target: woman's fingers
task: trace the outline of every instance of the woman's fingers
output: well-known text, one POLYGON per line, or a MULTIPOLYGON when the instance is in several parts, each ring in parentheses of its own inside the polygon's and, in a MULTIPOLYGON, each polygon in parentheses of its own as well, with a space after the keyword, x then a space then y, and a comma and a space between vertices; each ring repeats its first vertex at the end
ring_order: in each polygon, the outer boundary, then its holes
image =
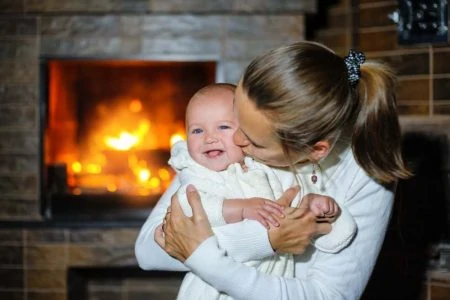
POLYGON ((169 210, 166 214, 167 221, 169 221, 171 219, 172 215, 175 216, 184 215, 183 209, 182 208, 179 202, 178 198, 176 194, 174 194, 171 198, 170 211, 169 210))
POLYGON ((207 221, 207 216, 205 211, 202 205, 199 193, 198 192, 193 185, 188 185, 186 189, 188 202, 192 209, 193 216, 194 220, 200 221, 206 219, 207 221))
POLYGON ((155 230, 154 238, 156 242, 160 247, 164 249, 165 245, 165 241, 164 234, 162 227, 162 224, 161 224, 157 226, 155 230))
POLYGON ((300 191, 300 187, 298 186, 293 186, 285 191, 283 194, 276 202, 277 203, 282 206, 287 207, 289 207, 290 206, 292 201, 298 193, 300 191))
POLYGON ((329 234, 327 233, 331 232, 332 227, 330 223, 326 222, 327 223, 317 223, 317 234, 321 235, 325 234, 329 234))

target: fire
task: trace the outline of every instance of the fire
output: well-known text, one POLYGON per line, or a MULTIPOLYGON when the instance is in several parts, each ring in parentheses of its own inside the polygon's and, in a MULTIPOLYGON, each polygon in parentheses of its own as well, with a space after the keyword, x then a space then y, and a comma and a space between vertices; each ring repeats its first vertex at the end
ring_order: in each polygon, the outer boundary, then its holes
POLYGON ((118 137, 105 137, 105 144, 111 148, 121 151, 127 151, 131 149, 139 141, 137 137, 132 135, 132 134, 125 131, 122 131, 119 135, 118 137))
POLYGON ((140 144, 142 140, 148 132, 150 128, 150 122, 147 120, 142 120, 139 124, 138 128, 134 132, 121 131, 119 135, 115 137, 113 136, 106 136, 104 139, 105 144, 110 148, 120 151, 128 151, 134 147, 140 144))
POLYGON ((96 140, 101 143, 91 143, 97 147, 91 148, 92 154, 72 161, 70 165, 68 177, 69 185, 73 187, 72 192, 79 195, 85 191, 105 191, 113 193, 129 193, 143 195, 159 194, 169 187, 174 174, 170 167, 165 167, 167 162, 169 149, 163 150, 180 140, 186 140, 185 127, 180 125, 172 126, 172 134, 165 133, 165 145, 160 144, 161 127, 152 128, 152 124, 148 118, 142 118, 136 123, 135 118, 143 108, 142 104, 138 98, 128 102, 128 110, 134 117, 116 117, 103 124, 102 128, 97 133, 96 140), (163 152, 167 154, 167 158, 160 158, 163 152))

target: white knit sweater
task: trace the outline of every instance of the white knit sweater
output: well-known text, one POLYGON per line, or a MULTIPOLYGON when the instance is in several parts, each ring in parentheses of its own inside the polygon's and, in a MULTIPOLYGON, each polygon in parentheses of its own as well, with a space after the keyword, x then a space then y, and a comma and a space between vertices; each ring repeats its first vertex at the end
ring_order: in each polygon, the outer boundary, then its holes
MULTIPOLYGON (((349 147, 336 145, 334 149, 321 164, 321 171, 318 184, 319 193, 326 194, 332 197, 351 214, 356 222, 358 231, 351 244, 336 254, 327 253, 311 247, 302 255, 295 257, 295 278, 288 278, 262 273, 241 263, 251 260, 263 259, 274 254, 269 241, 266 229, 257 222, 249 220, 214 228, 215 235, 205 240, 183 264, 169 256, 154 241, 154 230, 161 222, 170 201, 170 196, 177 191, 180 186, 179 180, 175 180, 161 199, 143 226, 136 242, 135 251, 139 265, 144 269, 191 271, 218 290, 236 299, 281 299, 359 299, 368 280, 381 247, 393 204, 394 186, 384 187, 373 180, 357 165, 349 147)), ((275 170, 284 190, 296 183, 290 172, 286 170, 275 170)), ((311 166, 304 165, 297 170, 300 183, 306 185, 311 174, 311 166)), ((302 189, 299 199, 308 191, 302 189)))
MULTIPOLYGON (((172 146, 169 164, 177 171, 181 186, 177 192, 178 199, 185 214, 191 217, 192 211, 187 201, 186 188, 188 184, 193 184, 200 194, 202 203, 212 228, 227 224, 223 216, 223 200, 228 199, 242 199, 244 202, 246 198, 259 197, 274 200, 280 197, 283 192, 281 184, 273 170, 248 158, 244 159, 248 170, 244 171, 239 163, 231 164, 226 170, 219 172, 213 171, 195 162, 189 154, 186 142, 181 140, 172 146)), ((232 298, 209 285, 190 271, 184 278, 177 297, 178 300, 224 300, 232 298)), ((280 255, 270 256, 264 259, 245 262, 246 266, 252 267, 263 273, 292 278, 294 274, 294 260, 291 254, 281 254, 280 255)))

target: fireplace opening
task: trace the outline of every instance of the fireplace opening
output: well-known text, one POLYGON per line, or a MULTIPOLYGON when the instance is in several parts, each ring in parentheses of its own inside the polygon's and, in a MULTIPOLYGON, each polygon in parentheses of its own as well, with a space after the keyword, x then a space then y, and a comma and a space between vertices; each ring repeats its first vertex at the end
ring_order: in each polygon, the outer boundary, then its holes
POLYGON ((158 61, 111 59, 56 59, 48 58, 41 61, 42 95, 42 150, 43 162, 42 199, 44 215, 52 220, 85 219, 99 220, 140 219, 144 218, 174 177, 174 172, 167 164, 171 146, 175 141, 185 138, 184 114, 187 102, 194 92, 203 86, 216 81, 216 61, 158 61))

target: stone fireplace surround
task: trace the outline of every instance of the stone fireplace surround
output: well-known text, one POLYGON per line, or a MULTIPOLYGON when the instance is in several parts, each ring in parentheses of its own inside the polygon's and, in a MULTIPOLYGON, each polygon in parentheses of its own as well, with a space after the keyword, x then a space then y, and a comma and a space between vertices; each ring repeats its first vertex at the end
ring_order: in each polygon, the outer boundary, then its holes
MULTIPOLYGON (((140 223, 95 222, 75 223, 55 223, 42 217, 39 197, 40 167, 39 114, 39 60, 41 56, 104 57, 132 57, 159 59, 188 59, 201 55, 221 62, 223 66, 220 80, 236 83, 244 66, 256 55, 269 48, 292 41, 303 39, 305 13, 314 12, 316 1, 265 1, 257 0, 245 1, 109 0, 75 1, 67 0, 21 1, 8 0, 0 2, 0 254, 0 299, 67 299, 70 284, 67 279, 71 271, 91 278, 91 271, 100 273, 112 266, 111 272, 136 267, 133 249, 140 223)), ((435 169, 425 169, 420 182, 409 183, 415 200, 428 191, 448 198, 447 172, 449 168, 448 147, 450 124, 448 117, 403 117, 402 122, 405 132, 419 132, 423 147, 414 154, 424 166, 433 165, 435 169), (432 145, 443 146, 434 152, 432 145), (445 184, 436 189, 436 182, 445 184)), ((418 219, 420 225, 412 227, 403 244, 397 247, 398 228, 393 225, 387 236, 393 240, 382 250, 381 259, 389 266, 396 265, 395 270, 389 269, 391 273, 422 267, 421 251, 430 241, 419 244, 413 236, 422 237, 428 224, 418 219), (398 259, 399 252, 406 253, 403 260, 398 259)), ((89 286, 92 297, 99 299, 132 299, 152 295, 154 287, 148 279, 139 280, 140 276, 130 275, 129 279, 119 280, 106 278, 89 286)), ((381 273, 385 280, 380 282, 373 280, 368 290, 396 290, 399 277, 405 286, 420 282, 423 278, 409 278, 413 273, 392 274, 388 279, 393 286, 386 286, 386 277, 382 267, 373 274, 381 273)), ((434 198, 423 197, 423 201, 412 206, 415 212, 402 220, 405 226, 417 224, 414 218, 432 207, 434 198)), ((394 220, 399 221, 409 214, 399 214, 394 220)), ((438 213, 448 214, 448 210, 442 208, 438 213)))
MULTIPOLYGON (((0 235, 0 299, 69 299, 68 291, 74 282, 68 282, 69 270, 77 270, 78 274, 92 274, 88 271, 97 268, 100 275, 102 268, 113 267, 111 271, 131 268, 135 270, 134 244, 141 222, 103 222, 63 223, 44 218, 41 209, 40 188, 41 172, 40 109, 39 105, 41 76, 39 68, 40 57, 121 57, 160 60, 192 60, 201 57, 220 62, 221 68, 217 81, 236 82, 246 64, 256 55, 268 49, 285 43, 304 39, 305 13, 314 13, 316 1, 274 1, 227 1, 107 0, 73 1, 69 0, 21 1, 6 0, 0 4, 0 235)), ((99 299, 136 299, 154 294, 155 284, 148 284, 148 279, 139 282, 140 275, 127 279, 122 276, 123 280, 104 279, 89 286, 90 296, 99 299)))

